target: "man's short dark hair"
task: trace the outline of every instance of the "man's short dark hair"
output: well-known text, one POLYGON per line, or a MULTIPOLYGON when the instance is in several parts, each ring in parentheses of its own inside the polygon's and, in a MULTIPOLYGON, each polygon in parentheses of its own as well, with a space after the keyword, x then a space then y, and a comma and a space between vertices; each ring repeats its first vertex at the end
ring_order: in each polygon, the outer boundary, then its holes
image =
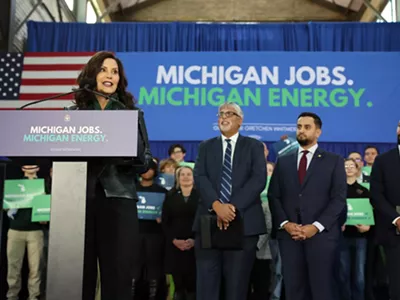
POLYGON ((356 154, 360 155, 361 158, 362 156, 362 154, 361 153, 356 151, 353 151, 349 153, 347 157, 350 157, 351 154, 356 154))
POLYGON ((184 154, 186 153, 186 149, 182 146, 184 145, 178 144, 174 144, 170 146, 168 152, 169 157, 173 152, 174 152, 175 148, 179 148, 182 152, 184 154))
POLYGON ((364 155, 365 153, 365 151, 369 149, 374 149, 378 152, 376 153, 379 154, 379 151, 377 147, 372 145, 367 145, 364 150, 364 155))
POLYGON ((320 117, 316 114, 311 112, 304 112, 299 115, 297 120, 301 118, 302 117, 309 117, 313 118, 314 122, 317 128, 321 129, 322 127, 322 121, 320 117))

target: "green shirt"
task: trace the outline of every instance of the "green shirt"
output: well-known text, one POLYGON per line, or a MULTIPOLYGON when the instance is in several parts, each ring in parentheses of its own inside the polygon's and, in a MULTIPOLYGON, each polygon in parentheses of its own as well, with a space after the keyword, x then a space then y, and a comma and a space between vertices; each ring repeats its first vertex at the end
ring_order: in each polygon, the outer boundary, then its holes
MULTIPOLYGON (((104 110, 114 110, 113 106, 113 102, 112 101, 108 101, 108 102, 105 107, 104 110)), ((102 110, 99 102, 97 101, 98 100, 94 101, 94 109, 97 110, 102 110)))
POLYGON ((268 202, 268 197, 267 197, 270 180, 270 177, 267 177, 267 180, 265 188, 262 192, 261 194, 261 198, 262 202, 268 202))

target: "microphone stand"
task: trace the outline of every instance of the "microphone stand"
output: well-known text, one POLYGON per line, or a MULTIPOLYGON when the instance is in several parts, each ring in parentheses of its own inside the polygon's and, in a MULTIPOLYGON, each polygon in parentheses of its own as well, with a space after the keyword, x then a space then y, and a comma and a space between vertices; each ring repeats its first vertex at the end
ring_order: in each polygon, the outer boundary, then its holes
MULTIPOLYGON (((148 138, 147 129, 144 120, 144 115, 143 111, 139 108, 138 109, 138 126, 139 134, 141 135, 143 143, 144 143, 144 160, 145 160, 142 165, 147 166, 152 158, 152 154, 150 150, 149 140, 148 138)), ((103 97, 114 103, 117 103, 121 108, 126 109, 126 105, 110 96, 101 93, 88 88, 88 87, 83 88, 87 91, 99 96, 103 97)))
POLYGON ((79 89, 72 89, 72 91, 70 92, 65 93, 56 95, 51 97, 46 98, 39 100, 28 103, 16 109, 18 110, 22 110, 26 108, 27 107, 43 102, 55 99, 72 94, 73 94, 80 91, 85 90, 85 88, 81 88, 79 89))
MULTIPOLYGON (((147 129, 144 120, 144 114, 142 110, 138 108, 139 115, 138 120, 139 130, 146 148, 144 149, 149 150, 150 148, 148 138, 147 129)), ((109 100, 114 103, 116 103, 122 108, 126 109, 127 107, 121 102, 117 100, 112 97, 96 91, 90 89, 86 87, 83 89, 94 94, 105 98, 109 100)))

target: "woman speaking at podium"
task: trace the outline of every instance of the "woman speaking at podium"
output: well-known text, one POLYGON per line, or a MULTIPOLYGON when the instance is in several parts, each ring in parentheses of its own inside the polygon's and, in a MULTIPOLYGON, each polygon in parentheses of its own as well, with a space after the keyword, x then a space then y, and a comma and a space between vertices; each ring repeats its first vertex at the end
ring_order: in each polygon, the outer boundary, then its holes
MULTIPOLYGON (((88 159, 88 172, 85 241, 83 292, 83 300, 94 300, 97 275, 97 261, 99 261, 101 284, 101 300, 130 300, 131 286, 131 270, 138 233, 138 222, 136 202, 137 198, 135 183, 137 175, 146 171, 147 161, 152 158, 148 148, 147 134, 143 132, 143 128, 138 134, 138 157, 131 159, 114 159, 98 158, 88 159)), ((84 67, 77 80, 80 87, 84 89, 76 93, 75 100, 76 105, 70 108, 77 110, 106 110, 135 109, 133 97, 127 90, 127 81, 121 61, 111 52, 97 52, 84 67)), ((121 124, 121 131, 129 132, 130 129, 121 124)), ((143 127, 144 123, 143 118, 139 123, 139 128, 143 127)), ((143 117, 139 112, 139 119, 143 117)))

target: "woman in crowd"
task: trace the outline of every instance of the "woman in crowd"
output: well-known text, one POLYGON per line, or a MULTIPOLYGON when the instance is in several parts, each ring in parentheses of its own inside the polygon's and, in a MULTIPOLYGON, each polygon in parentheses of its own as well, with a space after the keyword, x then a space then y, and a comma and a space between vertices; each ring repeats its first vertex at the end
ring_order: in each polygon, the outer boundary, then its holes
POLYGON ((160 162, 160 172, 163 173, 170 174, 174 175, 176 170, 179 166, 179 164, 174 160, 170 158, 166 159, 165 159, 160 162))
MULTIPOLYGON (((99 158, 88 159, 88 169, 85 242, 84 263, 83 294, 83 300, 94 300, 95 294, 97 271, 97 259, 99 263, 101 282, 101 300, 131 300, 131 274, 135 248, 138 240, 137 197, 135 186, 137 174, 146 171, 145 167, 148 157, 144 155, 146 142, 138 134, 138 158, 113 158, 115 159, 99 158), (137 169, 139 164, 143 169, 137 169)), ((76 105, 69 109, 82 110, 118 110, 123 109, 136 110, 133 97, 127 90, 127 81, 122 63, 112 52, 98 52, 86 64, 78 77, 77 82, 81 86, 93 81, 94 86, 89 87, 104 95, 111 96, 117 101, 111 101, 105 97, 99 96, 85 90, 76 93, 75 100, 76 105)), ((130 128, 124 128, 121 123, 121 133, 129 135, 130 128)))
POLYGON ((176 187, 170 190, 163 205, 162 216, 162 222, 166 238, 166 274, 172 274, 175 286, 175 293, 174 300, 194 300, 196 288, 196 266, 194 248, 194 235, 192 228, 199 199, 199 195, 194 187, 193 170, 189 167, 179 167, 176 172, 176 187))
MULTIPOLYGON (((356 226, 343 225, 342 228, 344 237, 340 251, 339 285, 341 294, 341 300, 365 300, 365 273, 367 249, 367 240, 370 229, 370 226, 366 225, 354 225, 356 226)), ((347 198, 369 198, 370 196, 368 189, 360 185, 357 181, 359 171, 359 167, 354 159, 345 159, 345 167, 347 178, 347 198)))
MULTIPOLYGON (((139 226, 140 241, 135 256, 135 260, 133 268, 132 293, 132 300, 138 300, 141 294, 147 295, 146 299, 151 300, 161 299, 165 300, 166 296, 166 279, 164 273, 164 268, 165 246, 164 235, 161 223, 161 217, 154 220, 139 219, 139 226), (148 288, 148 292, 141 293, 140 288, 138 289, 138 284, 142 278, 144 283, 148 288)), ((147 172, 140 175, 141 179, 137 186, 138 193, 140 192, 162 194, 166 195, 167 190, 155 183, 154 180, 158 173, 158 166, 155 161, 152 161, 147 172)))

